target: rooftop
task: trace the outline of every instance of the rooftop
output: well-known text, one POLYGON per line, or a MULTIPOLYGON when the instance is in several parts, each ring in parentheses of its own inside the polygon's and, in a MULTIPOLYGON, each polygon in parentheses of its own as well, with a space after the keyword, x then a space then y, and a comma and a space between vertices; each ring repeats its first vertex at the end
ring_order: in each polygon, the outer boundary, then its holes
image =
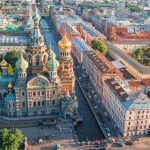
POLYGON ((90 51, 92 52, 86 52, 87 57, 91 60, 100 71, 101 72, 104 74, 109 74, 107 73, 112 74, 116 74, 120 75, 121 74, 119 70, 106 58, 103 54, 98 51, 93 51, 95 52, 90 51))
POLYGON ((109 86, 112 91, 118 98, 122 104, 125 108, 127 110, 139 110, 150 109, 150 100, 147 95, 140 93, 141 92, 136 93, 132 93, 132 90, 130 89, 130 85, 126 84, 128 83, 124 81, 118 81, 115 79, 109 79, 105 81, 108 86, 109 86))
POLYGON ((68 34, 80 34, 80 33, 77 29, 70 25, 71 24, 66 23, 62 22, 64 23, 61 23, 61 26, 65 29, 68 34))
POLYGON ((89 33, 91 36, 96 37, 102 37, 106 38, 103 34, 98 31, 93 27, 90 26, 85 23, 82 23, 81 25, 87 33, 89 33))
POLYGON ((82 53, 82 52, 87 51, 93 51, 93 49, 88 45, 86 43, 82 38, 78 37, 75 37, 71 39, 71 41, 74 46, 78 51, 82 53))

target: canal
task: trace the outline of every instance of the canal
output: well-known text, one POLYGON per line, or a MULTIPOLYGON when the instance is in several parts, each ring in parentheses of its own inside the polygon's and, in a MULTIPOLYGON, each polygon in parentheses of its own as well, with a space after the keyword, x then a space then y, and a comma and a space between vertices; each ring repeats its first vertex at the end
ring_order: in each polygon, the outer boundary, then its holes
MULTIPOLYGON (((77 126, 76 129, 77 134, 80 141, 90 140, 93 141, 97 139, 103 139, 104 137, 101 130, 100 129, 91 111, 89 106, 88 105, 82 92, 77 82, 76 83, 76 94, 78 98, 79 107, 82 118, 82 123, 77 126)), ((49 46, 51 44, 53 49, 56 54, 57 58, 59 54, 59 49, 55 40, 52 34, 49 29, 49 28, 45 19, 41 19, 40 26, 44 36, 46 44, 49 46)))

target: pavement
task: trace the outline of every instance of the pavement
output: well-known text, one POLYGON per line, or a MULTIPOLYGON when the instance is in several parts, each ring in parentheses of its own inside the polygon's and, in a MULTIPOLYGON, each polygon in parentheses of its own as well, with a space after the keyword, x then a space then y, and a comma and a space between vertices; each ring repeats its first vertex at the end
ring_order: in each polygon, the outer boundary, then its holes
POLYGON ((61 150, 75 150, 77 149, 77 145, 74 139, 74 133, 72 129, 72 124, 71 120, 64 120, 59 123, 57 123, 55 127, 55 125, 47 125, 49 124, 42 126, 34 127, 20 128, 21 130, 24 134, 27 139, 28 146, 25 147, 29 147, 33 150, 47 150, 56 149, 56 145, 59 144, 61 145, 61 150), (60 129, 61 127, 61 131, 60 129))

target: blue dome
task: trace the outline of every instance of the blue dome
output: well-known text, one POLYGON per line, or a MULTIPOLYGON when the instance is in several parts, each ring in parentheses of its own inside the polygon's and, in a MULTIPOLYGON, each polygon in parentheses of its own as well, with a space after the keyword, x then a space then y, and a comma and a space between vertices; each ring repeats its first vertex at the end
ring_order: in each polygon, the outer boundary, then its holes
POLYGON ((16 99, 16 97, 14 93, 8 93, 6 97, 5 98, 6 101, 15 101, 16 99))

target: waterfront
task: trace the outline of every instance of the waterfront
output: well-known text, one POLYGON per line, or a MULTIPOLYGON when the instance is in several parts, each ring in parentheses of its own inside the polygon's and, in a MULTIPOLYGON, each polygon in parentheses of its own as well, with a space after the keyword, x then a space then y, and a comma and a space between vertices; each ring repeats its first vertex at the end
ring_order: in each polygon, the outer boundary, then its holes
MULTIPOLYGON (((79 125, 78 125, 76 129, 78 137, 80 141, 91 140, 102 139, 103 137, 102 132, 99 127, 88 105, 86 102, 85 98, 76 81, 76 95, 78 96, 79 106, 80 111, 82 118, 82 123, 79 125)), ((57 57, 59 53, 58 51, 59 51, 57 44, 52 35, 52 34, 48 28, 47 24, 45 20, 46 19, 42 19, 40 24, 43 31, 43 34, 45 38, 46 43, 49 47, 49 44, 50 42, 56 54, 57 57)))

